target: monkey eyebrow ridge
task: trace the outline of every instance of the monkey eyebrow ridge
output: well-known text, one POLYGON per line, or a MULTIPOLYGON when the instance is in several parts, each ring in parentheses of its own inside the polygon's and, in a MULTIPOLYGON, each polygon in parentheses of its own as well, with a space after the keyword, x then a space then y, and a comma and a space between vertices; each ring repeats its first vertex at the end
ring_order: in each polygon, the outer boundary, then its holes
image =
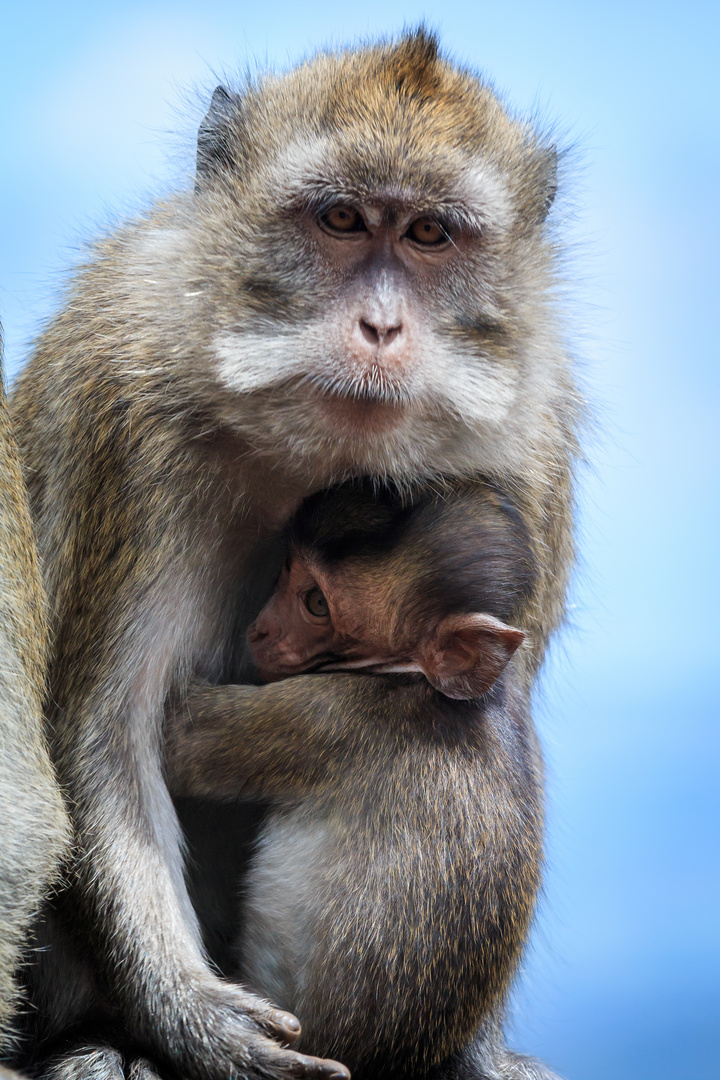
POLYGON ((362 209, 371 220, 376 217, 379 209, 387 223, 392 226, 401 221, 407 224, 415 217, 428 217, 438 221, 441 226, 463 230, 480 235, 486 230, 489 218, 487 211, 480 210, 450 196, 434 199, 408 189, 401 190, 392 186, 380 186, 372 190, 346 185, 342 183, 328 183, 326 178, 316 183, 309 177, 307 182, 298 188, 288 203, 288 209, 299 209, 318 217, 339 203, 362 209))
POLYGON ((378 207, 392 211, 397 217, 426 216, 438 219, 439 223, 480 235, 492 224, 504 223, 509 209, 504 185, 491 164, 463 156, 458 161, 444 162, 432 177, 425 176, 421 185, 412 182, 404 183, 400 175, 395 179, 374 177, 369 169, 358 180, 357 171, 344 167, 341 161, 334 160, 324 140, 315 138, 302 148, 294 144, 275 160, 276 184, 274 189, 286 211, 320 215, 339 203, 365 208, 378 207))

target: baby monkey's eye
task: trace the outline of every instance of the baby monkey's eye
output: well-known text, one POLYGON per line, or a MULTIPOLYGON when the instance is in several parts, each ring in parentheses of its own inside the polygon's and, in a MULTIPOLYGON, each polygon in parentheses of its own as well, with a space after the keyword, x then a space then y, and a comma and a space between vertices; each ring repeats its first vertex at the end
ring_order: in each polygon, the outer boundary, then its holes
POLYGON ((328 210, 320 216, 320 222, 329 230, 340 233, 349 233, 367 231, 360 212, 349 206, 338 204, 328 210))
POLYGON ((430 217, 420 217, 411 223, 405 235, 410 239, 416 243, 425 246, 436 246, 447 242, 449 239, 447 232, 436 220, 430 217))
POLYGON ((329 614, 329 607, 326 599, 319 588, 315 587, 306 594, 304 599, 304 603, 307 609, 313 616, 320 617, 327 617, 329 614))

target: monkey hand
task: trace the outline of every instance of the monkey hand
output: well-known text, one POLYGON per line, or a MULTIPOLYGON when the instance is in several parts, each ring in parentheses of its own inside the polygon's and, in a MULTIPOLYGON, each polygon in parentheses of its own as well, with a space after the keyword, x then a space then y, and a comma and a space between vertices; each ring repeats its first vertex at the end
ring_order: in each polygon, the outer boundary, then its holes
POLYGON ((199 1080, 299 1080, 350 1080, 349 1069, 336 1061, 318 1058, 293 1051, 283 1044, 295 1041, 301 1033, 300 1023, 292 1014, 279 1009, 236 984, 225 983, 212 976, 202 979, 202 986, 196 981, 168 1002, 165 1026, 161 1021, 151 1038, 157 1048, 173 1068, 199 1080))

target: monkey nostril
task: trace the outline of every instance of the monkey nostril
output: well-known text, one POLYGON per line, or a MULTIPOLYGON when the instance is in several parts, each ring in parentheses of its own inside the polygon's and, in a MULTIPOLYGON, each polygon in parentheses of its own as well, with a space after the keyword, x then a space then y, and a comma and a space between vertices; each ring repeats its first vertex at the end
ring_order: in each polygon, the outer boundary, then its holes
POLYGON ((386 345, 391 343, 402 331, 402 324, 391 326, 377 326, 370 323, 364 319, 360 319, 359 323, 361 332, 365 340, 372 345, 386 345))
POLYGON ((377 328, 362 318, 359 325, 363 336, 368 343, 375 345, 379 344, 381 339, 380 334, 377 328))

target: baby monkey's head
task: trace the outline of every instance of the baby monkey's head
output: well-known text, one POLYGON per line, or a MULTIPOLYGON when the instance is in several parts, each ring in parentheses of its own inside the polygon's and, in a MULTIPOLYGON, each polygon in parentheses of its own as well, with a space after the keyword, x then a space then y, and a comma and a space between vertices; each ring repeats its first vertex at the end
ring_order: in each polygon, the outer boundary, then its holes
POLYGON ((497 495, 488 489, 488 504, 468 521, 466 508, 434 499, 409 507, 394 493, 357 483, 340 486, 306 501, 288 528, 288 554, 276 588, 247 635, 260 678, 271 681, 310 671, 362 670, 369 673, 421 672, 432 686, 450 698, 473 699, 489 690, 525 637, 523 632, 502 620, 525 590, 528 564, 526 546, 516 538, 516 522, 499 509, 497 495))

